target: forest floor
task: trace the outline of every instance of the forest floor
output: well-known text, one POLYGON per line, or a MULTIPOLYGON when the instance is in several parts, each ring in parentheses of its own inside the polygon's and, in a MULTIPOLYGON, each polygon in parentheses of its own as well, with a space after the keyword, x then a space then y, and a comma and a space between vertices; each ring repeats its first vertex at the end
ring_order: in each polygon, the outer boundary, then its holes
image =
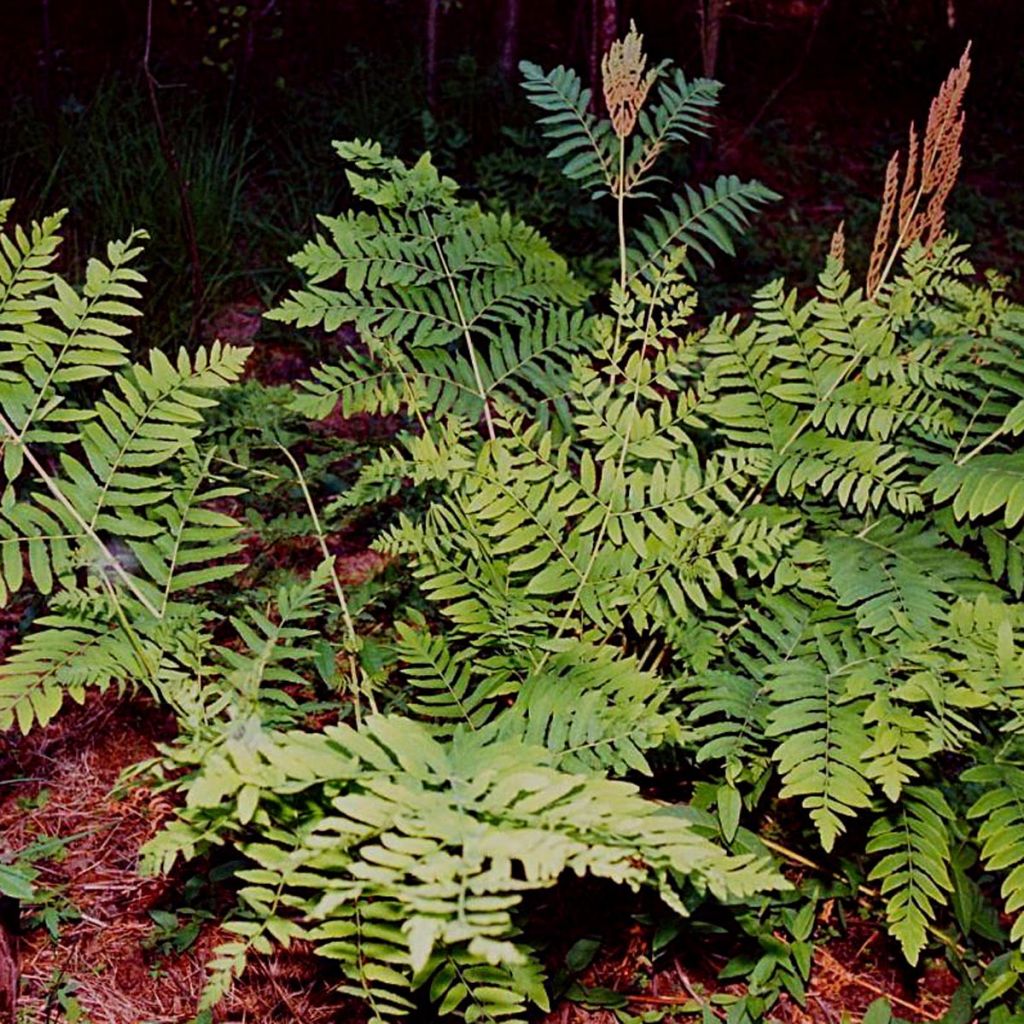
MULTIPOLYGON (((189 948, 175 950, 175 932, 159 924, 160 912, 174 914, 189 879, 180 873, 166 878, 142 877, 138 871, 139 850, 174 810, 168 800, 144 784, 118 785, 121 772, 156 754, 156 745, 170 736, 171 720, 145 699, 109 694, 91 697, 17 745, 15 778, 0 792, 0 847, 15 851, 55 839, 53 855, 35 864, 48 894, 23 936, 21 1024, 49 1024, 63 1020, 90 1024, 183 1024, 191 1018, 204 982, 204 964, 223 935, 214 924, 200 920, 189 948), (56 937, 41 919, 49 910, 56 937)), ((932 964, 912 988, 878 920, 849 917, 843 935, 818 947, 805 1007, 785 998, 770 1016, 780 1024, 833 1024, 858 1019, 875 998, 887 996, 898 1014, 913 1022, 939 1019, 958 983, 943 964, 932 964)), ((735 991, 714 979, 729 951, 680 950, 650 963, 651 930, 636 924, 617 941, 608 944, 578 981, 583 985, 626 994, 629 1012, 664 1010, 668 1018, 691 1019, 682 1012, 714 994, 735 991)), ((360 1006, 341 994, 325 962, 300 948, 255 960, 214 1017, 235 1024, 321 1024, 362 1019, 360 1006)), ((614 1012, 563 1001, 550 1014, 551 1024, 617 1024, 614 1012)), ((230 895, 213 890, 210 907, 229 908, 230 895)), ((188 911, 177 912, 182 926, 189 922, 188 911)))

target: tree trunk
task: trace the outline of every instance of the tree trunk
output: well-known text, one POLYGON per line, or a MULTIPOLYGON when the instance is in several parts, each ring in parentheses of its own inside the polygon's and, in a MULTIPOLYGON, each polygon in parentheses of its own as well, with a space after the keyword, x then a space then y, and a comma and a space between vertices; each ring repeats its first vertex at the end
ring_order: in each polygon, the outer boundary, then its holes
POLYGON ((440 9, 440 0, 427 0, 426 45, 425 67, 426 85, 426 97, 428 109, 432 111, 436 110, 438 98, 437 65, 437 48, 438 28, 440 9))
POLYGON ((699 27, 703 72, 705 77, 713 78, 717 68, 722 18, 727 0, 697 0, 699 27))
POLYGON ((502 33, 502 45, 499 63, 500 73, 506 82, 514 81, 517 64, 520 6, 520 0, 505 0, 505 6, 502 33))
POLYGON ((611 44, 619 36, 618 23, 618 5, 617 0, 601 0, 601 51, 602 55, 610 48, 611 44))
POLYGON ((592 37, 589 65, 591 87, 593 91, 590 108, 596 113, 604 108, 600 96, 601 91, 600 68, 602 58, 618 35, 618 0, 593 0, 592 37))
POLYGON ((17 1012, 16 1008, 19 980, 18 935, 19 905, 17 901, 5 896, 0 896, 0 1024, 15 1024, 17 1012))

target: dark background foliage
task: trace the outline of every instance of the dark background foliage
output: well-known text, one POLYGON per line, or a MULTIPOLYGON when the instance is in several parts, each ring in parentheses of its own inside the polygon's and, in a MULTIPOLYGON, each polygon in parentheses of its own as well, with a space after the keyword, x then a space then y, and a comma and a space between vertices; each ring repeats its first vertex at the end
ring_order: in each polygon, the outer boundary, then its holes
MULTIPOLYGON (((0 34, 0 193, 19 196, 22 216, 63 205, 70 209, 71 258, 138 224, 152 232, 150 341, 175 343, 232 301, 263 307, 291 280, 284 260, 309 226, 309 210, 334 210, 343 202, 344 186, 328 139, 371 136, 406 156, 431 148, 437 162, 485 202, 511 206, 543 229, 592 277, 605 273, 589 256, 610 226, 591 211, 562 218, 574 196, 553 169, 544 170, 516 82, 518 58, 590 69, 609 32, 635 18, 654 57, 675 59, 693 76, 704 72, 698 0, 667 3, 662 0, 362 0, 269 0, 239 4, 197 0, 153 0, 150 60, 161 118, 181 172, 177 175, 164 154, 142 67, 147 38, 148 0, 36 0, 6 6, 0 34), (178 185, 185 185, 195 229, 186 228, 178 185), (177 285, 198 266, 195 294, 177 285)), ((912 117, 922 122, 934 87, 972 39, 975 69, 969 93, 965 172, 950 217, 982 262, 997 261, 1012 273, 1024 250, 1020 194, 1023 7, 1012 0, 788 0, 732 0, 723 4, 715 75, 727 84, 715 142, 697 148, 678 176, 722 170, 756 176, 784 196, 738 262, 720 268, 705 296, 712 306, 777 272, 808 281, 837 222, 845 216, 854 259, 864 259, 886 160, 912 117)))

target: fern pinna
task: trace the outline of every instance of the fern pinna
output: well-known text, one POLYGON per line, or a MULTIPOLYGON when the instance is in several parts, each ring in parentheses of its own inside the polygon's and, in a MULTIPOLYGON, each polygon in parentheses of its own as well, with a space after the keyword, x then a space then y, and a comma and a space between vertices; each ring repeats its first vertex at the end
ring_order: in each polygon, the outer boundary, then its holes
MULTIPOLYGON (((399 430, 363 462, 355 483, 326 502, 298 445, 280 447, 302 518, 324 557, 318 569, 262 589, 260 606, 243 609, 217 583, 235 571, 240 527, 221 508, 255 478, 211 445, 203 414, 240 373, 245 353, 226 347, 129 366, 120 339, 138 296, 134 238, 91 264, 80 292, 51 272, 56 219, 3 242, 5 287, 3 583, 13 593, 29 576, 53 606, 0 672, 0 723, 28 727, 92 684, 141 683, 175 708, 181 733, 150 767, 185 804, 146 852, 154 871, 230 842, 246 856, 232 938, 218 949, 202 1009, 209 1013, 253 952, 310 939, 381 1021, 424 1008, 470 1021, 519 1019, 548 1000, 529 900, 568 871, 651 891, 671 913, 712 927, 726 912, 763 951, 729 1013, 734 1024, 763 1018, 783 992, 803 999, 821 887, 877 904, 910 964, 938 944, 956 955, 1002 938, 988 895, 999 887, 1008 915, 1021 908, 1020 758, 1024 491, 1017 440, 1024 428, 1024 315, 995 274, 981 280, 943 224, 943 207, 959 165, 959 111, 970 66, 965 58, 944 87, 920 144, 914 132, 902 187, 892 169, 866 282, 845 265, 841 231, 810 295, 771 281, 753 296, 750 312, 697 320, 698 269, 733 247, 773 191, 728 175, 662 201, 661 152, 706 132, 719 85, 648 61, 634 29, 605 58, 602 118, 575 72, 523 64, 524 86, 563 173, 616 215, 618 276, 605 296, 588 293, 539 233, 463 199, 426 155, 410 166, 369 141, 339 143, 353 206, 329 218, 293 262, 306 280, 271 315, 282 324, 332 333, 350 323, 360 336, 294 390, 287 416, 388 414, 399 430), (410 573, 396 615, 379 619, 342 587, 325 537, 357 510, 391 504, 402 503, 381 529, 375 547, 410 573), (813 869, 815 843, 851 876, 787 883, 767 854, 813 869), (337 724, 314 728, 295 690, 343 689, 337 724), (665 763, 681 765, 692 806, 650 800, 625 775, 658 789, 665 763), (807 823, 790 847, 779 841, 779 818, 807 823), (210 643, 214 620, 230 622, 232 643, 210 643), (105 390, 87 403, 75 383, 96 378, 105 390)), ((1003 1001, 1020 954, 1004 953, 977 1006, 1003 1001)))

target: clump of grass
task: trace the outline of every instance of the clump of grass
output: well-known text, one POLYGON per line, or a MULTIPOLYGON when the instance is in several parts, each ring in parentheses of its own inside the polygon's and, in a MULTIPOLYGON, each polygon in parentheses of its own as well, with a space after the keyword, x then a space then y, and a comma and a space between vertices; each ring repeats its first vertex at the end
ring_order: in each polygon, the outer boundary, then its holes
MULTIPOLYGON (((159 144, 158 134, 143 92, 121 77, 104 81, 86 104, 69 97, 62 103, 51 126, 35 118, 27 104, 17 104, 7 129, 0 177, 5 193, 31 197, 27 216, 56 207, 68 207, 66 258, 72 266, 79 264, 106 238, 123 237, 134 227, 145 227, 152 239, 146 254, 151 289, 147 302, 152 312, 146 342, 160 346, 179 344, 187 338, 192 310, 188 291, 179 287, 182 276, 188 272, 180 203, 159 144)), ((169 90, 160 97, 165 106, 165 118, 193 203, 205 291, 204 307, 212 306, 239 272, 236 246, 244 225, 243 199, 246 182, 257 151, 250 124, 227 108, 198 102, 186 91, 169 90)))

